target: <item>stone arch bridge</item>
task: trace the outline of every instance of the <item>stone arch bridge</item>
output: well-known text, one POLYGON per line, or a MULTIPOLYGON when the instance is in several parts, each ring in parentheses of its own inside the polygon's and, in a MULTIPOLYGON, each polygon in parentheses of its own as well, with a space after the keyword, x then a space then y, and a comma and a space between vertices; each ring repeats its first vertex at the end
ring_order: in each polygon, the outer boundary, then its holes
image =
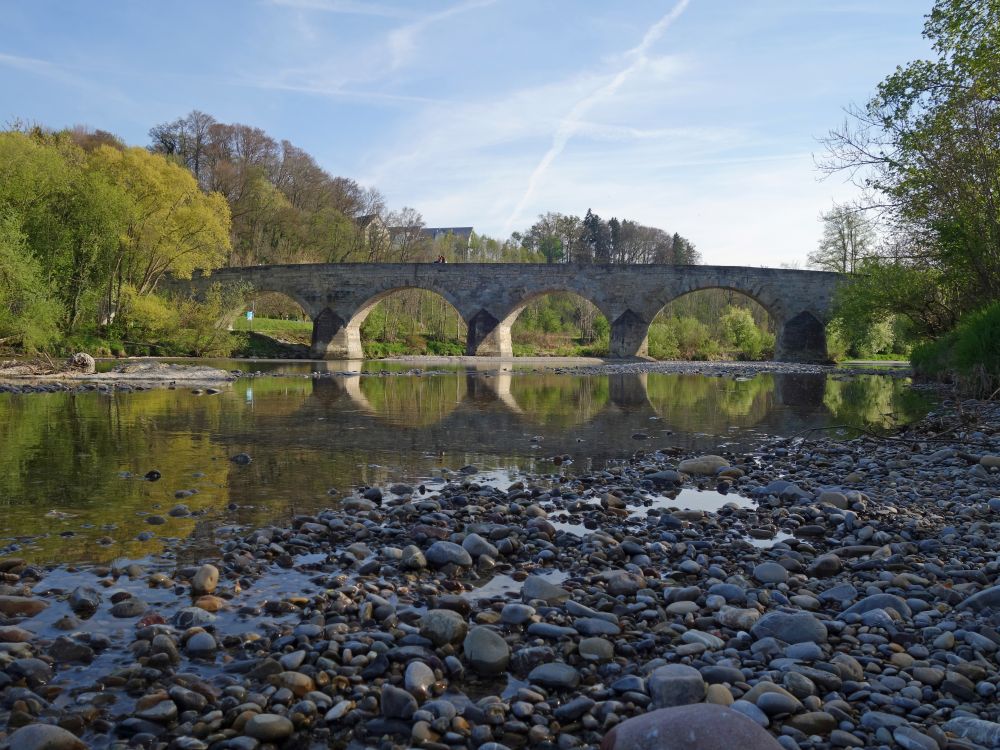
POLYGON ((834 289, 843 277, 829 272, 726 266, 518 264, 303 264, 224 268, 186 280, 167 280, 165 290, 200 293, 214 283, 250 285, 257 293, 278 292, 296 301, 314 321, 311 354, 318 359, 362 359, 360 328, 368 314, 381 299, 402 289, 420 289, 437 293, 453 305, 468 327, 467 355, 512 357, 511 325, 531 300, 552 292, 572 292, 592 302, 610 322, 610 357, 619 358, 646 356, 648 328, 656 313, 670 302, 690 292, 713 288, 732 290, 754 299, 771 314, 777 334, 776 359, 794 361, 821 361, 826 359, 825 328, 834 289))

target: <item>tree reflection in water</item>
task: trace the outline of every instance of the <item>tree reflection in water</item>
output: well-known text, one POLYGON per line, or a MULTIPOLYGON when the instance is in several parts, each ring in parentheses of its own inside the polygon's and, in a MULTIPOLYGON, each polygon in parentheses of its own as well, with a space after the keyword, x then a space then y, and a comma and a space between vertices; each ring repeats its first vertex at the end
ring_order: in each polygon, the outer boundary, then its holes
POLYGON ((0 495, 5 524, 0 546, 37 562, 97 560, 138 556, 161 548, 161 537, 189 539, 208 545, 218 525, 260 526, 331 504, 330 487, 341 497, 359 485, 427 477, 471 463, 481 468, 516 467, 547 472, 587 470, 641 449, 676 446, 695 451, 717 450, 720 444, 748 448, 764 433, 779 435, 838 424, 883 428, 919 417, 930 407, 928 400, 897 378, 761 375, 749 380, 682 374, 569 375, 550 373, 481 373, 459 369, 442 375, 358 374, 319 378, 264 377, 239 381, 217 396, 199 396, 184 390, 155 390, 132 394, 66 393, 0 396, 0 495), (228 457, 244 450, 254 458, 249 466, 236 466, 228 457), (167 511, 183 502, 195 515, 174 518, 167 511), (573 455, 574 465, 554 466, 546 457, 573 455), (163 475, 157 483, 137 479, 153 468, 163 475), (162 525, 146 523, 150 514, 167 519, 162 525), (136 539, 144 531, 155 536, 144 543, 136 539), (636 442, 636 433, 648 434, 648 442, 636 442), (178 500, 176 491, 198 491, 178 500))

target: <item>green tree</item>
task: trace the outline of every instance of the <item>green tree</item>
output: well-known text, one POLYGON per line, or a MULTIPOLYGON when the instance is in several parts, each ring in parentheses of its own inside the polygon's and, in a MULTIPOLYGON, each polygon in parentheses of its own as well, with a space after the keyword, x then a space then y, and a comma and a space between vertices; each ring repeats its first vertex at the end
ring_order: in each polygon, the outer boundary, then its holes
POLYGON ((550 264, 560 262, 564 256, 561 240, 557 237, 551 236, 547 236, 540 242, 539 250, 544 257, 546 262, 550 264))
POLYGON ((39 262, 30 254, 27 238, 21 230, 18 219, 10 209, 0 210, 0 345, 18 345, 29 351, 45 347, 55 342, 59 335, 58 325, 61 309, 44 281, 39 262))
MULTIPOLYGON (((869 205, 878 206, 894 236, 875 261, 865 264, 863 272, 883 282, 900 281, 900 286, 883 288, 876 298, 910 317, 917 328, 934 333, 951 326, 965 313, 1000 297, 1000 68, 1000 0, 937 0, 925 23, 924 36, 932 43, 934 58, 908 63, 886 78, 866 106, 850 110, 846 124, 827 138, 828 158, 823 167, 830 171, 847 170, 865 190, 869 205), (889 266, 902 267, 905 271, 882 271, 889 266), (916 300, 907 297, 916 288, 920 293, 916 300)), ((873 304, 871 313, 876 318, 882 312, 873 304)))

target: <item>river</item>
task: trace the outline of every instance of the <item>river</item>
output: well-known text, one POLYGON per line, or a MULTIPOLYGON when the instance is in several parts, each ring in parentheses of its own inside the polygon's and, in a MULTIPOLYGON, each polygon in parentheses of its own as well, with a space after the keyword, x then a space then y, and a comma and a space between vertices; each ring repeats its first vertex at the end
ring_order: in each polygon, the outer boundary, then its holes
MULTIPOLYGON (((339 364, 284 363, 254 377, 242 377, 216 395, 164 388, 132 393, 0 394, 0 501, 4 515, 0 554, 15 554, 38 563, 82 563, 141 558, 182 542, 192 555, 211 548, 215 532, 285 522, 292 516, 329 506, 360 486, 386 486, 393 482, 434 482, 469 465, 479 471, 479 481, 503 482, 506 470, 517 468, 544 473, 569 473, 621 461, 638 450, 742 451, 770 436, 789 436, 832 427, 830 434, 848 435, 851 426, 880 430, 921 417, 932 403, 903 378, 830 372, 810 375, 760 374, 753 377, 667 373, 571 375, 531 369, 479 371, 463 367, 415 373, 411 366, 372 362, 351 375, 339 364), (240 452, 253 459, 246 466, 229 460, 240 452), (309 376, 318 366, 329 368, 324 377, 309 376), (145 478, 151 470, 160 473, 157 482, 145 478)), ((247 367, 245 360, 210 363, 228 368, 247 367)))

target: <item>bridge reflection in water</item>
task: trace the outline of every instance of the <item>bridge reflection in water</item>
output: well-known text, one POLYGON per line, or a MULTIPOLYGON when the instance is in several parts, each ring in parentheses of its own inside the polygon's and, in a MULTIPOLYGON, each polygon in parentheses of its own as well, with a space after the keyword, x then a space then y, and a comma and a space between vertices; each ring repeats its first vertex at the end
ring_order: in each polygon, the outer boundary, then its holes
MULTIPOLYGON (((397 441, 408 440, 408 448, 433 453, 448 449, 499 456, 542 448, 544 455, 585 452, 592 458, 621 457, 625 448, 639 448, 637 435, 644 434, 657 445, 669 444, 694 449, 717 449, 721 438, 745 445, 761 434, 788 434, 829 422, 830 415, 824 404, 831 386, 826 375, 760 375, 749 380, 698 375, 629 373, 585 376, 468 370, 460 373, 418 377, 398 374, 349 373, 314 378, 310 397, 302 402, 293 418, 303 427, 288 438, 314 445, 331 440, 325 433, 332 422, 351 432, 351 447, 383 452, 397 441), (525 438, 541 438, 528 446, 525 438)), ((883 388, 893 381, 878 379, 883 388)))

